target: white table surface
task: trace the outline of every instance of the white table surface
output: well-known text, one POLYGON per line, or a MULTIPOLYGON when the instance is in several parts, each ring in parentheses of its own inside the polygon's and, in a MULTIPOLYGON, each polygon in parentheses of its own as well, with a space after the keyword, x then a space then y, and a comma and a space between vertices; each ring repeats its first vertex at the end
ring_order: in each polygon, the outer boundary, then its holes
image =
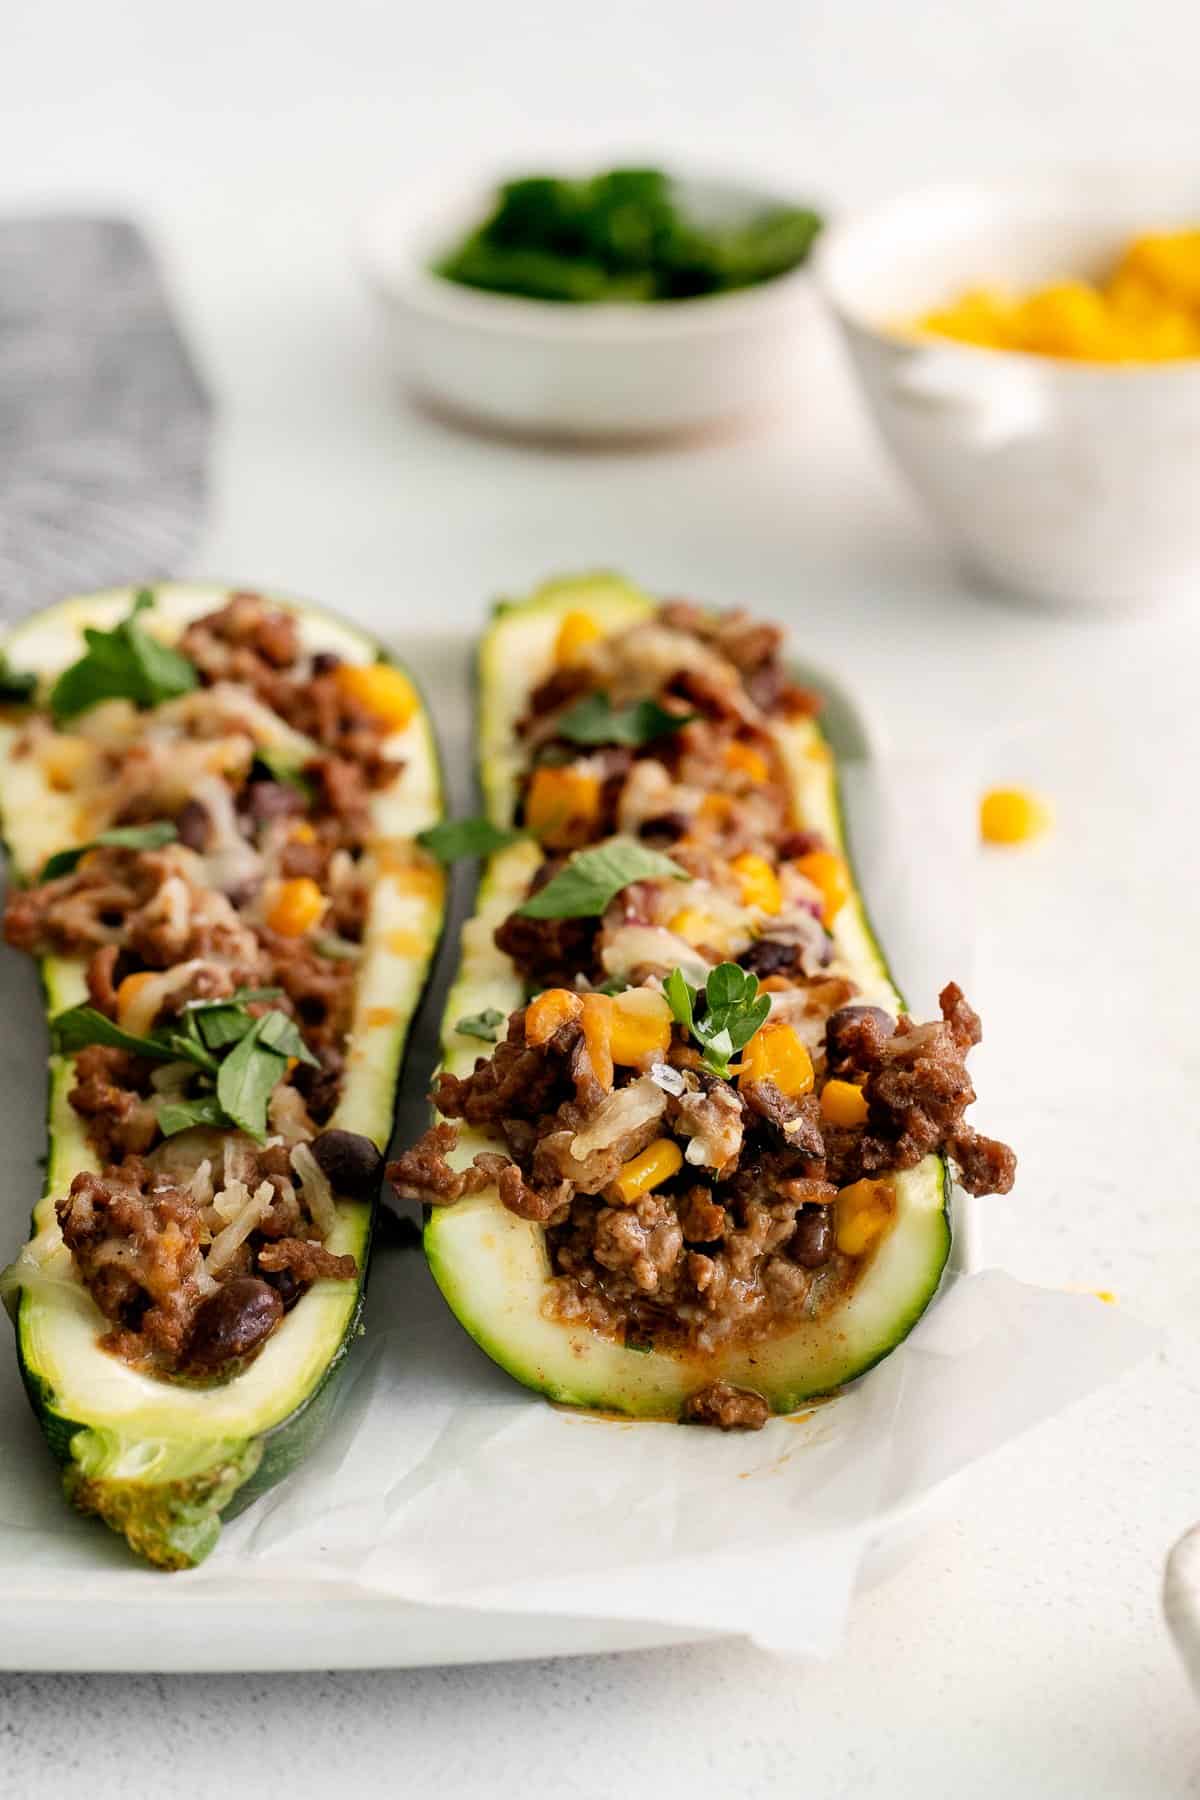
POLYGON ((1196 1719, 1157 1608, 1164 1552, 1200 1509, 1197 1167, 1196 805, 1200 616, 1104 627, 1009 610, 966 591, 870 442, 831 342, 814 336, 805 389, 757 435, 667 454, 558 455, 465 439, 407 410, 382 374, 345 242, 361 205, 403 178, 570 150, 623 148, 775 170, 844 202, 947 169, 986 171, 1041 158, 1193 148, 1198 15, 1184 0, 998 0, 950 9, 934 0, 798 6, 779 0, 621 0, 411 9, 359 0, 111 6, 8 0, 0 33, 0 207, 90 201, 138 211, 155 229, 222 415, 212 526, 191 571, 307 591, 396 636, 478 617, 482 598, 563 566, 622 565, 650 585, 746 603, 789 619, 808 652, 849 668, 895 739, 980 755, 981 776, 1034 780, 1056 799, 1059 830, 1035 851, 981 857, 979 958, 971 992, 986 1017, 979 1118, 1018 1145, 1023 1169, 1016 1194, 986 1204, 991 1258, 1025 1278, 1115 1289, 1122 1304, 1179 1328, 1154 1362, 997 1457, 971 1481, 961 1511, 897 1577, 860 1600, 843 1653, 823 1667, 779 1663, 737 1644, 567 1663, 368 1675, 0 1678, 0 1796, 208 1794, 719 1795, 1171 1796, 1200 1793, 1196 1719))

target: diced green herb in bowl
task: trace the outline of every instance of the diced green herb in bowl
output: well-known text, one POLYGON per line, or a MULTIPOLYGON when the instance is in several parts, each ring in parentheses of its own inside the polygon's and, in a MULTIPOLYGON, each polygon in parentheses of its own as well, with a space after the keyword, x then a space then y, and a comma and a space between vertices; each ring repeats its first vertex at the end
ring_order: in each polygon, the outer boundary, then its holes
POLYGON ((617 169, 580 180, 537 174, 503 184, 490 214, 432 266, 438 275, 466 286, 531 299, 572 303, 615 303, 675 301, 743 289, 790 271, 805 262, 822 222, 812 208, 771 203, 714 210, 690 204, 686 190, 659 169, 617 169))

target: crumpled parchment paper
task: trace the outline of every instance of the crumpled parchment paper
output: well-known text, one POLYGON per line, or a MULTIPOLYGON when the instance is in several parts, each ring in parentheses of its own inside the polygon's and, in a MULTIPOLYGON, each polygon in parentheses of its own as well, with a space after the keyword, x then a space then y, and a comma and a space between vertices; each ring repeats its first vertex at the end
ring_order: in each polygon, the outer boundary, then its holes
MULTIPOLYGON (((904 1346, 848 1392, 749 1436, 568 1414, 526 1393, 485 1358, 447 1312, 418 1252, 382 1245, 373 1268, 367 1323, 332 1429, 308 1462, 228 1528, 210 1563, 171 1582, 314 1580, 359 1586, 409 1601, 497 1611, 647 1620, 742 1635, 776 1651, 827 1653, 838 1643, 864 1558, 905 1530, 923 1505, 978 1459, 1135 1364, 1157 1343, 1157 1333, 1089 1296, 1028 1287, 997 1271, 952 1272, 932 1308, 904 1346)), ((969 988, 970 874, 974 855, 972 811, 941 772, 897 763, 848 770, 845 782, 856 852, 881 935, 915 1011, 927 1009, 951 974, 969 988)), ((8 1590, 68 1581, 73 1605, 114 1593, 112 1584, 137 1580, 122 1546, 49 1500, 56 1481, 14 1377, 0 1369, 0 1579, 8 1590)), ((973 1205, 1036 1204, 1019 1187, 1012 1198, 973 1205)))

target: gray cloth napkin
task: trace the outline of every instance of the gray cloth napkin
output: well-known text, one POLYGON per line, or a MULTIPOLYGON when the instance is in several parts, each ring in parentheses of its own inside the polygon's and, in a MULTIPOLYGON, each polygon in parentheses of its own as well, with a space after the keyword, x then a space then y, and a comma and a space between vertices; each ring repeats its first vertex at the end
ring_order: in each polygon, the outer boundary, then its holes
POLYGON ((142 233, 128 221, 91 216, 0 220, 0 616, 10 619, 69 593, 171 575, 196 541, 206 501, 210 403, 170 310, 158 268, 142 233))

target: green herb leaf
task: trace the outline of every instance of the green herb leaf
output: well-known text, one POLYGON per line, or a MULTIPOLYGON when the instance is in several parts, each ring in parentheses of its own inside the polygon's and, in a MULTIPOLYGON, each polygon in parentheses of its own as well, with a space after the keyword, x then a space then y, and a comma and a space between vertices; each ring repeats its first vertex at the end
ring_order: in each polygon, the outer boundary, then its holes
POLYGON ((12 668, 6 651, 0 649, 0 701, 24 704, 30 701, 38 686, 38 677, 31 672, 19 672, 12 668))
POLYGON ((101 833, 84 844, 58 852, 48 858, 39 875, 40 882, 50 881, 73 871, 83 856, 90 850, 103 847, 114 847, 141 850, 155 850, 177 839, 178 833, 174 822, 160 821, 143 826, 116 827, 101 833))
POLYGON ((569 303, 670 300, 735 288, 768 279, 804 262, 821 222, 810 209, 769 203, 734 209, 689 209, 687 192, 661 170, 611 169, 586 179, 534 175, 511 181, 499 190, 489 214, 433 266, 442 277, 468 285, 540 300, 569 303))
POLYGON ((499 828, 482 816, 458 820, 444 821, 417 834, 416 841, 445 864, 467 857, 484 857, 528 835, 520 830, 499 828))
POLYGON ((288 1059, 292 1058, 316 1068, 321 1066, 318 1057, 309 1049, 295 1021, 282 1011, 274 1010, 261 1017, 259 1039, 263 1045, 288 1059))
POLYGON ((294 759, 294 752, 267 746, 256 746, 253 761, 264 768, 272 780, 280 784, 291 786, 300 793, 308 804, 312 803, 317 792, 312 781, 306 777, 294 759))
POLYGON ((50 693, 49 703, 56 722, 71 718, 106 699, 125 698, 140 706, 152 706, 192 690, 199 684, 194 664, 177 651, 160 643, 138 623, 139 615, 155 604, 150 590, 140 590, 130 615, 111 631, 85 628, 86 653, 59 676, 50 693))
POLYGON ((240 1041, 253 1026, 254 1020, 245 1009, 229 1002, 225 1002, 188 1015, 189 1028, 193 1028, 208 1050, 218 1051, 240 1041))
POLYGON ((556 735, 574 743, 588 745, 615 744, 639 747, 676 731, 699 715, 694 712, 671 712, 652 699, 642 699, 624 707, 614 708, 605 692, 596 692, 583 697, 563 713, 556 725, 556 735))
POLYGON ((679 967, 673 970, 664 984, 664 992, 674 1017, 700 1045, 703 1064, 718 1076, 728 1079, 730 1058, 747 1043, 768 1017, 771 1005, 770 995, 760 993, 758 977, 733 962, 722 963, 710 972, 705 985, 703 1012, 697 1013, 698 992, 689 985, 679 967))
POLYGON ((488 1042, 498 1042, 501 1027, 505 1024, 506 1015, 497 1009, 489 1008, 473 1015, 468 1015, 458 1020, 454 1029, 462 1034, 488 1042))
POLYGON ((315 1067, 319 1066, 319 1061, 307 1046, 295 1021, 277 1008, 256 1019, 248 1010, 247 1002, 279 997, 280 989, 241 989, 227 999, 201 1003, 187 1008, 184 1015, 188 1029, 195 1032, 209 1050, 218 1051, 240 1042, 254 1027, 262 1025, 258 1040, 285 1057, 294 1057, 315 1067))
POLYGON ((88 1005, 78 1005, 57 1015, 49 1024, 54 1049, 61 1054, 73 1054, 92 1044, 106 1045, 159 1061, 190 1060, 206 1070, 215 1067, 212 1057, 199 1045, 178 1034, 169 1037, 135 1035, 124 1031, 104 1014, 88 1005))
POLYGON ((715 967, 708 976, 705 991, 707 1006, 712 1010, 740 1005, 746 999, 754 999, 758 992, 758 978, 735 962, 725 962, 715 967))
POLYGON ((191 1100, 174 1101, 161 1105, 158 1111, 158 1122, 164 1137, 169 1137, 185 1130, 200 1126, 222 1127, 228 1125, 229 1121, 215 1094, 207 1094, 191 1100))
POLYGON ((668 857, 631 839, 615 838, 603 844, 574 853, 565 866, 517 910, 521 916, 544 919, 600 916, 617 893, 637 880, 667 877, 686 880, 687 873, 668 857))
POLYGON ((687 981, 681 969, 677 967, 671 971, 664 984, 664 992, 675 1020, 691 1034, 694 1024, 694 1005, 697 991, 687 981))
POLYGON ((217 1099, 233 1124, 260 1142, 266 1136, 267 1106, 272 1091, 286 1069, 286 1055, 261 1042, 267 1019, 282 1015, 269 1014, 257 1020, 221 1063, 217 1078, 217 1099))

